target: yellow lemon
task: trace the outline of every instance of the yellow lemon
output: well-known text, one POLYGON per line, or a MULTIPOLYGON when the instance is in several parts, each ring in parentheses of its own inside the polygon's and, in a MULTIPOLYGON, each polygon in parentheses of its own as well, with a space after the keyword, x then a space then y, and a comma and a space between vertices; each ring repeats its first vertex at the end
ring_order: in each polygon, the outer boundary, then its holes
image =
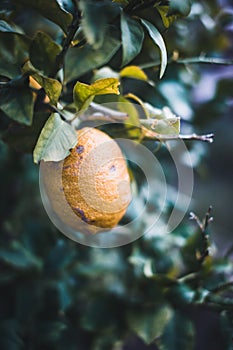
POLYGON ((87 224, 103 228, 112 228, 117 225, 125 213, 131 199, 130 179, 126 163, 121 150, 116 141, 103 132, 94 128, 86 127, 77 131, 78 143, 71 151, 70 155, 64 160, 62 171, 62 184, 66 201, 73 211, 81 220, 87 224))

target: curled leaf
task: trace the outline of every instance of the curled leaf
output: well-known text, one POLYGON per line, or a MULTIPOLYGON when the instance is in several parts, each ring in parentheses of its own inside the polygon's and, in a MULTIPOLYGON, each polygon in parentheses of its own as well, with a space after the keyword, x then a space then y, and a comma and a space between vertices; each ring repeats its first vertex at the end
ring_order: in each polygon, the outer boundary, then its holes
POLYGON ((62 120, 58 113, 53 113, 50 117, 45 124, 41 132, 35 148, 33 153, 34 161, 37 164, 40 160, 49 161, 59 161, 65 158, 69 154, 69 150, 75 146, 77 142, 77 137, 76 132, 69 124, 62 120))
POLYGON ((147 75, 144 72, 140 67, 136 66, 128 66, 126 67, 120 71, 120 76, 123 77, 128 77, 137 79, 147 81, 148 79, 147 75))
POLYGON ((152 24, 146 20, 142 19, 140 20, 148 32, 151 38, 158 47, 159 47, 161 55, 161 60, 160 77, 161 79, 164 74, 167 64, 167 52, 165 44, 163 38, 157 28, 152 24))
POLYGON ((92 101, 96 95, 111 94, 119 94, 119 90, 118 87, 120 83, 119 82, 117 78, 104 78, 106 79, 101 79, 96 81, 90 85, 79 82, 77 82, 74 88, 73 94, 74 96, 74 102, 78 110, 79 111, 83 111, 88 108, 89 105, 92 101))

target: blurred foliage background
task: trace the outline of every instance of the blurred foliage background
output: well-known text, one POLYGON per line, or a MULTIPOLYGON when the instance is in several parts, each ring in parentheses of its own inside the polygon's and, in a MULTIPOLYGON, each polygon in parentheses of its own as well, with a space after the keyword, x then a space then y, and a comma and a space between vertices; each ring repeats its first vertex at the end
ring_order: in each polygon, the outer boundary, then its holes
MULTIPOLYGON (((165 236, 156 232, 124 247, 112 249, 99 249, 82 246, 66 238, 52 225, 43 208, 39 192, 38 179, 38 167, 33 162, 31 152, 47 116, 36 109, 41 101, 37 100, 35 110, 38 117, 35 124, 27 129, 9 119, 0 103, 1 130, 0 155, 1 194, 0 213, 0 350, 32 349, 107 350, 167 349, 232 350, 233 322, 232 280, 233 272, 232 208, 231 203, 233 192, 232 184, 233 158, 232 135, 232 101, 233 79, 232 56, 233 7, 230 1, 219 0, 193 1, 188 17, 179 16, 169 28, 165 26, 159 13, 146 8, 135 14, 147 19, 159 29, 166 43, 169 63, 163 79, 158 78, 160 56, 158 48, 153 45, 148 37, 144 40, 142 52, 129 63, 141 67, 153 83, 127 78, 122 79, 121 88, 124 93, 129 92, 159 108, 166 106, 182 118, 181 127, 182 133, 215 133, 215 141, 212 145, 194 141, 188 145, 194 166, 195 182, 193 197, 190 209, 207 222, 210 217, 204 217, 209 205, 213 205, 214 222, 204 227, 199 227, 197 222, 188 220, 188 213, 175 232, 165 236), (212 256, 206 254, 211 248, 212 256)), ((32 6, 29 1, 2 0, 0 4, 0 18, 32 38, 38 30, 46 32, 55 41, 61 45, 64 34, 54 19, 49 21, 44 11, 38 11, 46 2, 42 0, 32 6)), ((77 61, 76 73, 69 66, 73 59, 71 54, 68 63, 68 82, 63 92, 63 101, 70 104, 75 73, 81 82, 90 83, 99 69, 87 71, 81 75, 77 75, 79 65, 83 67, 83 62, 77 61)), ((121 53, 117 52, 105 65, 118 72, 121 64, 121 53)), ((156 154, 172 177, 173 168, 162 149, 156 154)), ((67 0, 52 1, 72 14, 75 2, 67 0)), ((101 7, 100 14, 104 20, 108 14, 108 5, 101 7)), ((172 1, 182 10, 191 2, 172 1)), ((126 6, 136 1, 115 1, 116 6, 126 6)), ((76 35, 77 43, 84 39, 79 31, 76 35)), ((169 3, 165 1, 161 4, 166 7, 169 3)), ((13 53, 17 56, 17 47, 13 53)), ((101 1, 106 4, 111 1, 101 1)))

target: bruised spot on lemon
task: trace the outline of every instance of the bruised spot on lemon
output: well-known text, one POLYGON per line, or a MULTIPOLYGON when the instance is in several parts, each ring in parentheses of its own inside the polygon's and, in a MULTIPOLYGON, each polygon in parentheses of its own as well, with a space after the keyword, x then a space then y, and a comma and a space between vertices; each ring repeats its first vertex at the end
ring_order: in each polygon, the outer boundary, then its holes
POLYGON ((86 127, 77 131, 78 143, 71 151, 70 155, 64 160, 62 171, 62 185, 65 197, 73 212, 84 222, 90 225, 103 228, 111 228, 115 227, 124 215, 131 199, 130 179, 126 163, 121 150, 116 141, 111 138, 105 133, 94 128, 86 127))

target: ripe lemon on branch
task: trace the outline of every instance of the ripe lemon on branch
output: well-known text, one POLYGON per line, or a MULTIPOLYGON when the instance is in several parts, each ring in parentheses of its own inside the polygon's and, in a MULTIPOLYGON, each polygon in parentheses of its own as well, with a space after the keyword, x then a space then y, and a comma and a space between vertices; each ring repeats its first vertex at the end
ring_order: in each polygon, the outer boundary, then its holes
POLYGON ((117 225, 125 213, 131 199, 130 179, 125 160, 121 150, 116 141, 103 132, 94 128, 86 127, 77 131, 78 143, 71 151, 70 155, 64 160, 62 171, 62 183, 65 197, 68 204, 76 215, 84 222, 88 224, 103 228, 112 228, 117 225))

